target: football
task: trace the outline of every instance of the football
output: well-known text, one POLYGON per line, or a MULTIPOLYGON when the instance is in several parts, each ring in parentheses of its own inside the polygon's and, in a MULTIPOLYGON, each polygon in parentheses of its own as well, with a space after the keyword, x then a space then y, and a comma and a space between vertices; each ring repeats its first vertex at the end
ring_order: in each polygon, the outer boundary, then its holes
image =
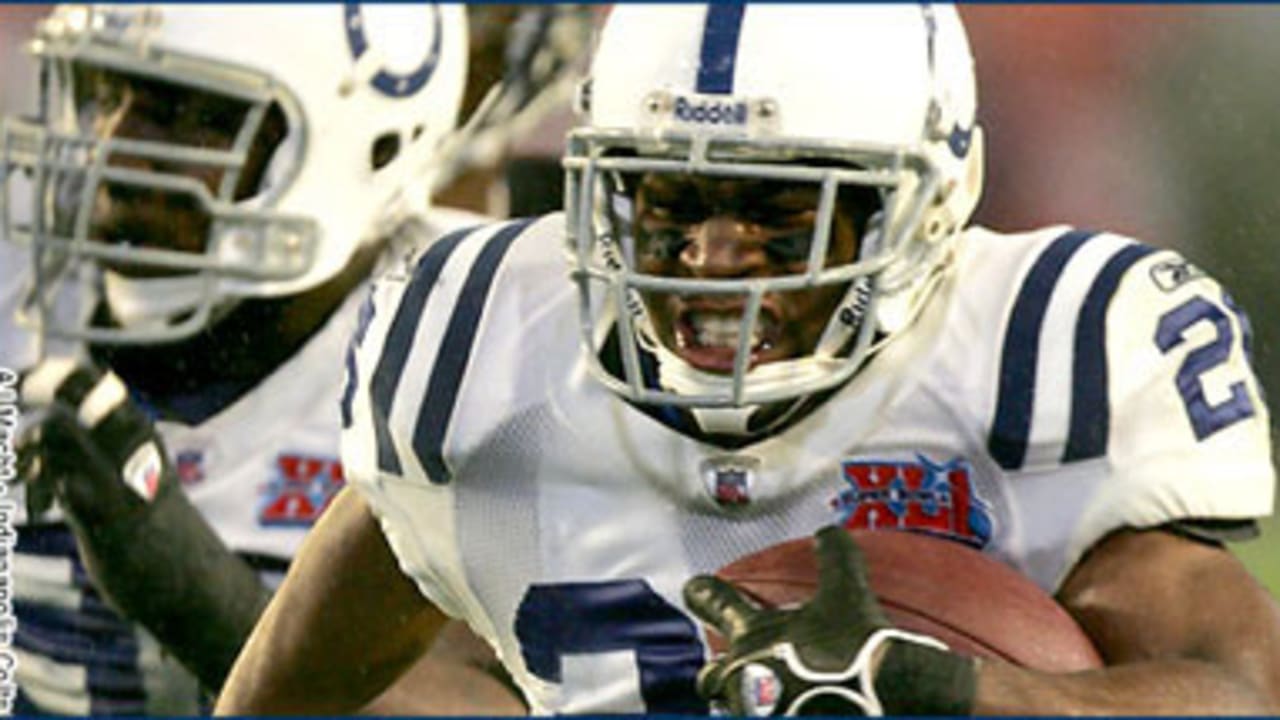
MULTIPOLYGON (((1030 580, 1004 564, 957 542, 910 532, 856 530, 851 533, 866 558, 870 583, 889 619, 900 628, 936 637, 958 653, 979 657, 1001 659, 1035 670, 1067 672, 1101 667, 1101 659, 1088 637, 1060 605, 1030 580)), ((737 585, 748 597, 765 607, 798 606, 812 596, 817 586, 817 564, 812 537, 778 544, 737 560, 721 568, 716 575, 737 585)), ((713 649, 723 641, 713 638, 713 649)))

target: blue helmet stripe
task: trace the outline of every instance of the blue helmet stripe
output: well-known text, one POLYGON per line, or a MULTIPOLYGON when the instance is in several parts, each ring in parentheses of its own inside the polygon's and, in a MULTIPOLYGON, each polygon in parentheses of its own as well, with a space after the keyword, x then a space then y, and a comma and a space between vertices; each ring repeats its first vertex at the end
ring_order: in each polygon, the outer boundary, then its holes
POLYGON ((696 88, 698 93, 711 94, 729 94, 733 92, 737 53, 742 22, 746 7, 742 2, 718 3, 709 3, 704 25, 696 88))
POLYGON ((377 450, 378 468, 382 471, 398 475, 403 471, 391 439, 389 424, 391 407, 416 335, 423 309, 448 259, 463 239, 474 231, 477 226, 454 232, 440 239, 420 258, 397 309, 386 338, 383 350, 370 381, 373 427, 377 450))
POLYGON ((464 374, 473 350, 479 321, 500 263, 514 241, 537 218, 530 218, 511 223, 497 232, 486 244, 471 269, 460 293, 441 343, 441 350, 433 367, 414 430, 413 447, 431 482, 438 484, 448 483, 450 475, 443 459, 443 447, 449 419, 452 415, 464 374))
POLYGON ((1074 343, 1073 380, 1069 433, 1062 460, 1068 462, 1098 457, 1106 453, 1109 431, 1109 405, 1105 337, 1107 308, 1123 276, 1131 266, 1154 251, 1151 247, 1137 244, 1125 247, 1110 258, 1090 286, 1077 321, 1074 343))
POLYGON ((1011 314, 1003 345, 996 413, 988 441, 988 451, 1002 468, 1009 470, 1020 468, 1025 460, 1029 439, 1034 402, 1040 333, 1053 291, 1067 263, 1086 241, 1097 233, 1077 230, 1064 234, 1052 242, 1036 261, 1024 280, 1011 314))

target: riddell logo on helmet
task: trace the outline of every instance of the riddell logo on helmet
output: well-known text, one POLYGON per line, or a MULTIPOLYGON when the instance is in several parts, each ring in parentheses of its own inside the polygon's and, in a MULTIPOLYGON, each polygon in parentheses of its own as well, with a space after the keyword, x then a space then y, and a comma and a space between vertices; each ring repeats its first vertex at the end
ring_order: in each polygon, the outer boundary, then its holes
POLYGON ((746 125, 748 121, 748 108, 746 102, 726 102, 711 100, 692 102, 685 98, 677 98, 674 103, 673 110, 676 119, 688 123, 715 125, 746 125))

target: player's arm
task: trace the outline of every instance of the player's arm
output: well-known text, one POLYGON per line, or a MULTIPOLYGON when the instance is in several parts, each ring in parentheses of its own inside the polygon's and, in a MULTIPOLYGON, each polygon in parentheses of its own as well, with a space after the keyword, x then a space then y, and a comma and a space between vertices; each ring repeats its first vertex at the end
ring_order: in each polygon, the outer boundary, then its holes
POLYGON ((1049 675, 998 663, 984 663, 979 674, 976 714, 1042 712, 1054 714, 1109 714, 1274 715, 1280 712, 1280 607, 1224 547, 1162 530, 1134 531, 1117 531, 1099 543, 1075 568, 1057 596, 1090 636, 1107 665, 1105 669, 1071 675, 1049 675))
POLYGON ((237 715, 286 714, 349 714, 360 709, 380 695, 428 649, 447 617, 426 600, 400 570, 375 518, 355 490, 342 490, 305 540, 288 573, 236 661, 216 705, 215 713, 237 715))
MULTIPOLYGON (((1096 643, 1108 667, 1101 673, 1045 678, 1005 666, 992 666, 982 671, 978 711, 1031 707, 1051 712, 1252 714, 1280 712, 1280 611, 1273 600, 1218 541, 1204 537, 1205 522, 1178 518, 1214 518, 1220 523, 1270 512, 1274 479, 1270 458, 1267 406, 1248 363, 1249 321, 1219 284, 1172 252, 1149 252, 1125 274, 1107 308, 1104 338, 1110 430, 1105 446, 1107 474, 1075 530, 1090 539, 1091 549, 1075 562, 1057 596, 1096 643)), ((1142 253, 1141 246, 1130 245, 1112 257, 1142 253)))
POLYGON ((22 398, 32 423, 19 442, 19 475, 26 484, 28 502, 57 498, 74 532, 85 564, 97 585, 121 613, 144 626, 209 688, 217 690, 270 594, 254 571, 224 545, 181 491, 161 441, 149 419, 129 400, 124 384, 113 374, 67 360, 51 360, 37 367, 23 379, 22 398))
POLYGON ((699 693, 737 714, 1021 714, 1102 714, 1273 715, 1280 711, 1280 608, 1224 548, 1161 530, 1116 532, 1098 544, 1076 568, 1059 595, 1090 636, 1107 664, 1105 668, 1068 674, 1034 671, 993 660, 979 661, 952 653, 934 639, 892 628, 869 586, 862 554, 846 532, 832 526, 817 533, 820 582, 813 600, 795 609, 761 609, 729 584, 713 576, 696 577, 685 586, 688 607, 729 639, 729 651, 705 665, 698 679, 699 693))
POLYGON ((528 714, 528 709, 507 673, 495 656, 491 648, 460 621, 451 621, 442 628, 429 652, 419 659, 394 685, 363 709, 364 713, 378 715, 518 716, 528 714))

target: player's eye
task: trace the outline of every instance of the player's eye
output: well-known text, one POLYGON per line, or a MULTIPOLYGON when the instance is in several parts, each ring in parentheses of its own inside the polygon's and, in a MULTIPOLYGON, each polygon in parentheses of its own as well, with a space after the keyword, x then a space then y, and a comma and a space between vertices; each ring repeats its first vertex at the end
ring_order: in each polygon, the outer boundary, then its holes
POLYGON ((773 262, 783 264, 792 264, 806 261, 810 253, 813 238, 812 228, 805 229, 769 239, 765 244, 765 251, 773 262))
POLYGON ((673 227, 641 232, 641 250, 646 259, 663 262, 677 259, 684 250, 690 243, 683 230, 673 227))

